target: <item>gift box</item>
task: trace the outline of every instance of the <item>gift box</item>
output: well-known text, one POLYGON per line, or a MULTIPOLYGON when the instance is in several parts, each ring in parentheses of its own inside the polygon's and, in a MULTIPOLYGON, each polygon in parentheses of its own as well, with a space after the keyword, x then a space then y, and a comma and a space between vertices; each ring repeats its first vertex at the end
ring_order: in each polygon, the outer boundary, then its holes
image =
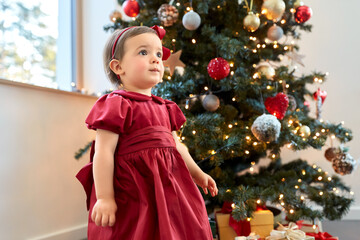
POLYGON ((268 210, 260 210, 253 213, 253 217, 250 221, 251 231, 259 235, 261 239, 265 239, 266 237, 270 235, 270 233, 273 229, 274 223, 274 217, 272 212, 268 210))
POLYGON ((231 214, 225 214, 220 212, 216 212, 216 220, 218 232, 219 240, 234 240, 236 236, 238 236, 233 228, 229 225, 230 215, 231 214))
POLYGON ((290 240, 288 239, 295 240, 314 240, 316 239, 312 236, 307 236, 305 232, 301 231, 295 223, 289 223, 289 225, 288 226, 284 226, 280 224, 277 230, 272 230, 270 234, 270 236, 266 237, 266 240, 290 240))

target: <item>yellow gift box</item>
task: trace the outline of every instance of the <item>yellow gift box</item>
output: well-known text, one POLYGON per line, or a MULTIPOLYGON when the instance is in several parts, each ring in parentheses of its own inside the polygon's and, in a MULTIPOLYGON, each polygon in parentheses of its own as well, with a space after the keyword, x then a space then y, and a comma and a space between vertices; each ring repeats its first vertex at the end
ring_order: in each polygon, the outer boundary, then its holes
POLYGON ((250 221, 251 228, 251 232, 253 232, 260 236, 262 240, 263 239, 264 239, 271 234, 269 233, 273 230, 274 224, 274 217, 272 212, 268 210, 261 210, 254 212, 253 217, 250 221))
POLYGON ((233 228, 230 226, 229 225, 230 214, 218 213, 216 213, 216 220, 218 229, 219 239, 220 240, 234 240, 237 235, 233 228))

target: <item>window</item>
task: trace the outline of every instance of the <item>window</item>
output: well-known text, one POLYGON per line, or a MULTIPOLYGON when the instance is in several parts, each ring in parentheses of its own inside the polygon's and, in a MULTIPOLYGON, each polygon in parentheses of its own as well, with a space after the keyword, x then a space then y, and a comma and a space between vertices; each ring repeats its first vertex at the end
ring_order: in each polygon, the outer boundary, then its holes
POLYGON ((0 78, 52 88, 58 88, 66 90, 71 90, 71 82, 75 82, 73 71, 73 46, 72 23, 72 19, 73 15, 72 6, 75 0, 0 0, 0 78))

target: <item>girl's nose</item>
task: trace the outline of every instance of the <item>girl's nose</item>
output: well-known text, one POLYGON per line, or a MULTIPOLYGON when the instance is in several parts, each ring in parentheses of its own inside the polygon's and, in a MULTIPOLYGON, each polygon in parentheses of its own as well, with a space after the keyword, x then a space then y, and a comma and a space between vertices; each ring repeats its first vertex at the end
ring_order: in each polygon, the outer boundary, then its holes
POLYGON ((152 61, 152 63, 159 63, 159 60, 156 58, 155 57, 152 61))

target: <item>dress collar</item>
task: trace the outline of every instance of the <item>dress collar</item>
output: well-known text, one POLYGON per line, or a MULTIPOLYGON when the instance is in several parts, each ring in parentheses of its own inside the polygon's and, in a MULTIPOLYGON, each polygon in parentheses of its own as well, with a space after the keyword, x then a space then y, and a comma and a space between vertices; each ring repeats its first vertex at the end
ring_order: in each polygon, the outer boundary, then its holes
POLYGON ((164 99, 163 99, 160 97, 153 95, 152 93, 151 96, 146 95, 141 93, 129 91, 123 90, 116 90, 112 92, 115 93, 119 94, 124 97, 129 99, 141 101, 146 101, 153 100, 158 103, 163 104, 165 103, 164 99))

